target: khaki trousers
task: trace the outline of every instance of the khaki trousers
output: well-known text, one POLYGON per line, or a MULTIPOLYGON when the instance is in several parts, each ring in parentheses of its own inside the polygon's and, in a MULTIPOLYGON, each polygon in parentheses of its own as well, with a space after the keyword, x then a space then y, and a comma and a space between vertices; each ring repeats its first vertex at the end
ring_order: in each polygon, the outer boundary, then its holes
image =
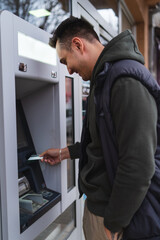
POLYGON ((87 207, 87 201, 85 201, 84 211, 83 220, 83 227, 84 235, 86 240, 108 240, 108 239, 105 232, 104 227, 103 218, 95 215, 90 212, 87 207))
MULTIPOLYGON (((83 219, 83 227, 84 235, 86 240, 110 240, 107 237, 107 236, 104 229, 104 225, 103 221, 104 221, 103 217, 100 217, 93 214, 88 210, 87 205, 87 200, 85 200, 84 212, 83 219)), ((118 240, 121 240, 122 238, 122 233, 121 236, 119 236, 118 240)))

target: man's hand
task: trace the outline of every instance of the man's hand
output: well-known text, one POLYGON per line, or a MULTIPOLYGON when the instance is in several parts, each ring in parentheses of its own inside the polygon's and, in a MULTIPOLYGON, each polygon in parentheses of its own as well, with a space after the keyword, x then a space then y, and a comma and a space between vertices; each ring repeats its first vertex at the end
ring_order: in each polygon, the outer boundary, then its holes
POLYGON ((52 148, 47 150, 39 155, 41 157, 42 157, 44 158, 40 161, 48 163, 51 165, 54 165, 59 163, 64 159, 70 158, 70 156, 68 148, 67 147, 62 149, 61 148, 61 152, 60 149, 56 149, 52 148))
POLYGON ((104 227, 107 237, 109 240, 120 240, 122 236, 122 233, 120 232, 113 233, 105 227, 104 227))

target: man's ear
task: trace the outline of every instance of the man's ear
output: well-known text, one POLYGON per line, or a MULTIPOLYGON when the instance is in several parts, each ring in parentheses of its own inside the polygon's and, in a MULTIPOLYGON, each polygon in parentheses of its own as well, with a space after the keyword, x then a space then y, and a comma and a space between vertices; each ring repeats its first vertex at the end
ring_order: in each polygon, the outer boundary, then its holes
POLYGON ((83 41, 79 38, 78 37, 74 37, 72 40, 72 45, 73 49, 74 49, 81 52, 82 54, 84 50, 84 45, 83 41))

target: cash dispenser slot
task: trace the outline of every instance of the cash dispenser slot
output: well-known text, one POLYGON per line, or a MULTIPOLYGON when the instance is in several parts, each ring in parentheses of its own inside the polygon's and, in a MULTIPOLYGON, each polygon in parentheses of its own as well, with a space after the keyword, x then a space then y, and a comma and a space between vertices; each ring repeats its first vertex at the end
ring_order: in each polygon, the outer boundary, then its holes
POLYGON ((32 161, 28 160, 31 155, 36 155, 35 149, 29 129, 25 116, 22 106, 21 101, 17 100, 16 104, 17 110, 17 135, 18 157, 18 174, 19 196, 20 218, 20 231, 22 232, 30 226, 51 208, 61 200, 61 195, 60 193, 47 188, 44 180, 39 161, 32 161))

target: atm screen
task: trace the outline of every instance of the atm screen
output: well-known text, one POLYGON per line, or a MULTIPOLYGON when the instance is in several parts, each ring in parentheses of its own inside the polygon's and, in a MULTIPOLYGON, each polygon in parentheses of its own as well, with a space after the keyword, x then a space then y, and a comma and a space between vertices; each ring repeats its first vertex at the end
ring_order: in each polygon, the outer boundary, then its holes
POLYGON ((28 144, 27 137, 26 137, 25 133, 20 117, 20 113, 21 112, 17 111, 17 139, 18 149, 22 149, 28 146, 28 144))
POLYGON ((45 184, 40 165, 38 161, 32 161, 32 163, 28 161, 28 159, 31 155, 36 154, 36 152, 32 139, 27 121, 25 115, 22 105, 20 100, 17 100, 16 104, 17 120, 17 141, 18 161, 18 172, 19 178, 21 178, 25 176, 28 180, 31 187, 35 192, 37 192, 44 186, 45 188, 45 184))
POLYGON ((18 167, 21 168, 26 164, 26 160, 33 154, 35 154, 35 150, 34 146, 29 129, 25 116, 22 105, 20 100, 17 100, 16 105, 17 123, 17 141, 18 159, 18 167))

